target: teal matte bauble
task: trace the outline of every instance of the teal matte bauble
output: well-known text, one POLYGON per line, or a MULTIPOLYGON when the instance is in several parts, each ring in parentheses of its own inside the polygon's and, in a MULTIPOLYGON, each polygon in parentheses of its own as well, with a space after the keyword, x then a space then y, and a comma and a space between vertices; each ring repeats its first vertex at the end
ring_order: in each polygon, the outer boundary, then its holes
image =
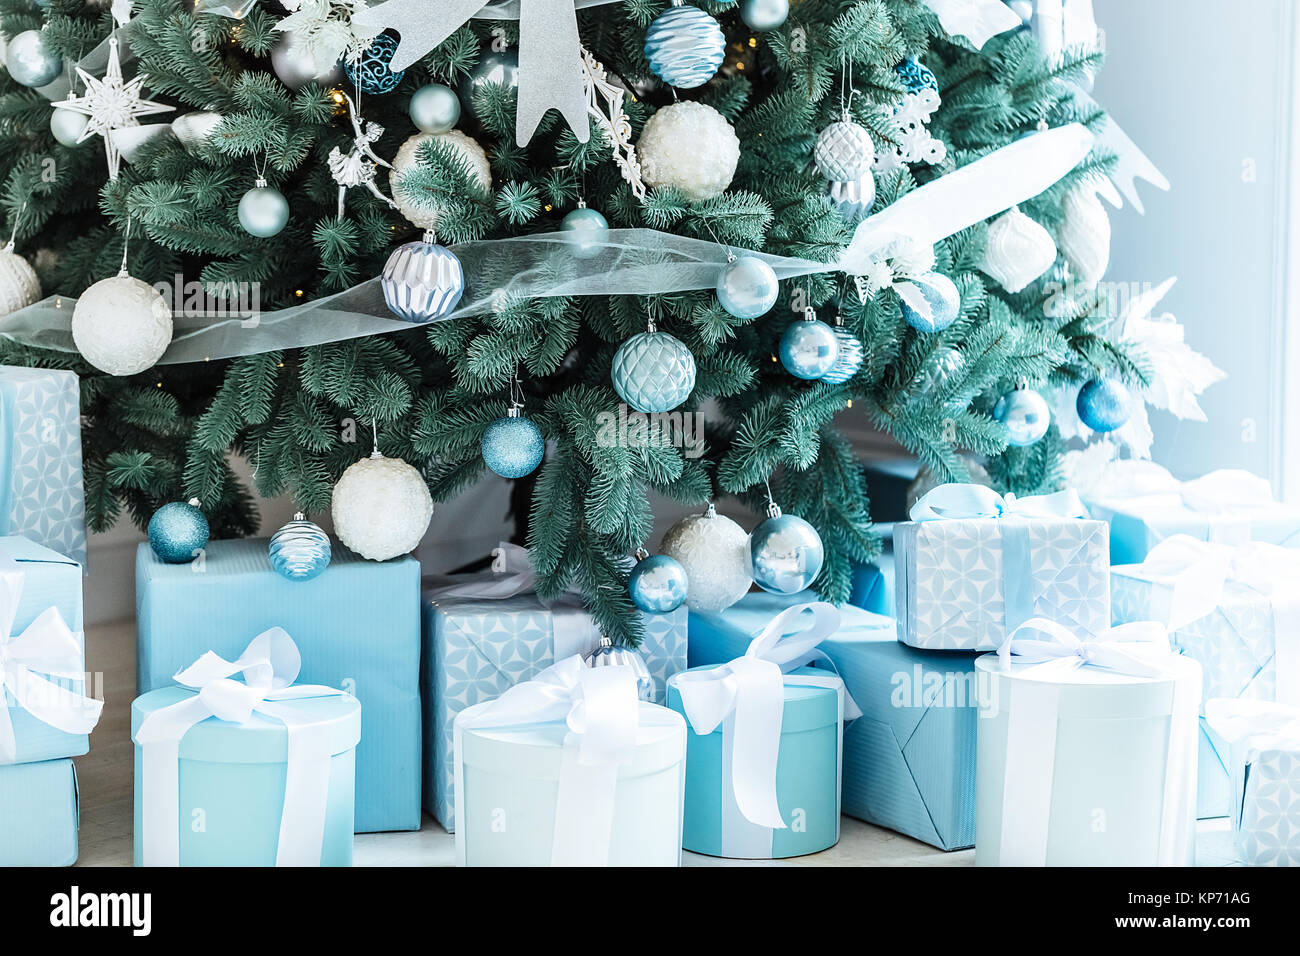
POLYGON ((740 7, 741 20, 754 31, 769 31, 784 24, 789 14, 789 0, 742 0, 740 7))
POLYGON ((151 518, 146 531, 152 551, 165 563, 185 563, 193 560, 208 542, 210 531, 208 521, 199 507, 199 499, 191 499, 187 502, 171 502, 160 507, 151 518))
POLYGON ((570 234, 568 246, 573 256, 580 259, 595 258, 605 247, 604 243, 609 230, 608 222, 602 214, 583 205, 569 212, 561 221, 561 231, 570 234))
POLYGON ((838 342, 833 329, 825 323, 815 319, 803 319, 791 323, 782 337, 779 349, 780 361, 788 372, 798 378, 807 380, 820 379, 832 370, 838 356, 838 342))
POLYGON ((81 142, 81 138, 89 123, 89 116, 66 108, 56 107, 51 111, 50 122, 50 130, 56 141, 66 147, 75 147, 81 142))
POLYGON ((695 385, 696 367, 693 355, 685 344, 670 334, 651 330, 628 339, 615 354, 611 370, 611 381, 616 392, 628 406, 641 413, 667 412, 675 408, 688 398, 695 385))
POLYGON ((421 132, 437 134, 446 132, 455 127, 460 118, 461 108, 460 100, 455 91, 441 84, 431 83, 421 87, 412 94, 408 109, 411 120, 421 132))
POLYGON ((767 313, 776 302, 779 291, 779 283, 775 272, 767 262, 754 255, 743 255, 731 259, 721 268, 716 287, 717 297, 724 310, 735 317, 743 319, 754 319, 767 313))
POLYGON ((278 190, 266 184, 266 180, 258 180, 256 185, 242 196, 237 210, 238 220, 242 228, 251 235, 258 238, 271 238, 283 230, 289 219, 289 208, 287 200, 278 190))
POLYGON ((1051 419, 1049 406, 1041 394, 1028 388, 1018 388, 1000 397, 993 410, 993 417, 1006 427, 1009 444, 1021 447, 1034 444, 1047 433, 1051 419))

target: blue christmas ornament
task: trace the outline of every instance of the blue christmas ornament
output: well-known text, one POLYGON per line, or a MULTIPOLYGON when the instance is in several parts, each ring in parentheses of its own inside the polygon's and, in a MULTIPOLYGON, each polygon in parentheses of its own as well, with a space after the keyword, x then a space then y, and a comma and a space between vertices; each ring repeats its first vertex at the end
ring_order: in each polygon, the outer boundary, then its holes
POLYGON ((4 64, 10 76, 16 83, 31 88, 38 88, 48 85, 58 77, 63 68, 62 58, 46 44, 42 30, 28 30, 19 33, 8 42, 5 52, 4 64))
POLYGON ((530 420, 522 416, 519 406, 513 406, 508 409, 507 416, 497 419, 488 426, 481 439, 481 451, 483 459, 491 470, 502 477, 511 479, 520 478, 531 473, 541 464, 545 449, 545 441, 539 428, 530 420))
POLYGON ((453 90, 441 84, 431 83, 420 88, 412 95, 408 109, 411 120, 421 132, 436 134, 444 133, 454 128, 460 117, 461 109, 460 100, 453 90))
POLYGON ((701 86, 714 76, 725 56, 725 37, 717 21, 698 7, 675 4, 657 17, 648 28, 644 45, 644 53, 653 72, 669 85, 685 89, 701 86))
POLYGON ((244 193, 238 205, 237 214, 238 220, 242 228, 251 235, 258 238, 270 238, 282 231, 289 219, 289 205, 284 196, 276 189, 268 185, 266 179, 258 178, 255 182, 255 187, 244 193))
POLYGON ((694 387, 696 374, 695 360, 688 347, 673 335, 655 331, 652 323, 648 332, 636 335, 624 342, 614 356, 611 373, 613 387, 622 400, 634 410, 644 413, 666 412, 675 408, 688 398, 694 387))
POLYGON ((960 294, 952 280, 942 273, 930 272, 909 280, 919 291, 932 314, 927 318, 902 299, 902 312, 904 320, 918 331, 930 333, 941 331, 951 325, 956 319, 960 310, 960 294))
POLYGON ((572 233, 569 245, 573 256, 580 259, 593 258, 601 252, 604 247, 603 243, 609 230, 608 222, 602 214, 581 204, 577 208, 568 213, 561 222, 561 231, 572 233))
POLYGON ((295 513, 293 520, 285 524, 272 535, 268 548, 269 561, 273 570, 285 578, 296 581, 305 581, 316 577, 329 565, 331 558, 331 545, 329 535, 316 524, 306 519, 304 513, 295 513))
POLYGON ((895 71, 903 83, 908 93, 916 93, 927 88, 939 92, 939 87, 934 74, 915 57, 908 57, 895 67, 895 71))
POLYGON ((344 71, 348 78, 363 92, 373 94, 384 94, 392 91, 397 87, 404 75, 404 71, 392 71, 389 66, 398 46, 397 40, 387 33, 376 36, 368 47, 354 61, 349 57, 344 57, 344 71))
POLYGON ((150 519, 147 532, 151 548, 160 559, 167 563, 185 563, 191 561, 208 542, 210 531, 208 522, 199 507, 199 499, 193 498, 186 502, 171 502, 160 507, 150 519))
POLYGON ((1004 424, 1008 433, 1008 440, 1011 445, 1023 447, 1034 444, 1046 434, 1051 422, 1050 410, 1046 401, 1038 392, 1022 386, 1002 396, 993 409, 993 418, 1004 424))
POLYGON ((768 31, 779 27, 786 21, 789 11, 789 0, 742 0, 740 7, 740 14, 743 22, 755 31, 768 31))
POLYGON ((677 560, 665 554, 646 556, 644 551, 638 551, 640 559, 631 572, 628 584, 629 594, 635 606, 646 613, 659 614, 674 611, 683 604, 688 594, 689 584, 685 570, 677 560))
POLYGON ((759 524, 750 535, 750 553, 752 573, 755 583, 771 593, 791 594, 807 589, 820 572, 824 557, 823 543, 817 531, 810 523, 795 515, 784 515, 776 504, 769 506, 769 517, 759 524))
POLYGON ((833 329, 837 342, 837 353, 835 362, 827 373, 821 376, 821 380, 830 384, 842 384, 850 380, 860 368, 864 360, 864 351, 861 341, 841 325, 837 324, 833 329))
POLYGON ((756 255, 744 255, 739 257, 732 257, 721 269, 716 287, 717 297, 724 310, 733 316, 743 319, 753 319, 765 314, 772 308, 778 298, 779 282, 772 267, 756 255))
POLYGON ((807 380, 820 379, 832 370, 838 355, 838 341, 831 327, 812 317, 815 313, 810 308, 805 319, 791 323, 783 335, 779 349, 779 358, 786 370, 796 377, 807 380))
POLYGON ((1076 409, 1083 424, 1096 432, 1111 432, 1125 424, 1130 415, 1131 395, 1121 381, 1111 378, 1089 380, 1080 390, 1076 400, 1076 409))
POLYGON ((397 248, 390 256, 381 275, 381 287, 388 307, 397 316, 407 321, 421 323, 437 320, 454 310, 464 290, 464 277, 459 259, 448 249, 432 241, 432 235, 427 233, 424 241, 412 241, 397 248))

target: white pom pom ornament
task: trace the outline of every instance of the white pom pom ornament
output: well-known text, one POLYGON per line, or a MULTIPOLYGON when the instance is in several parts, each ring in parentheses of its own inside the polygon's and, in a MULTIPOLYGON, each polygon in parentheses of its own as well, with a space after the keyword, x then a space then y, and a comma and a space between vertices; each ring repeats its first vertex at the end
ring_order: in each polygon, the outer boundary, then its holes
POLYGON ((91 365, 111 375, 126 376, 141 372, 155 365, 171 342, 173 327, 171 310, 163 296, 148 283, 130 276, 124 266, 118 275, 95 283, 80 296, 74 310, 71 326, 74 343, 81 354, 91 365))
POLYGON ((11 241, 0 252, 0 316, 4 316, 34 303, 41 298, 41 290, 39 280, 32 266, 21 256, 17 254, 11 241))
POLYGON ((675 559, 686 572, 688 583, 687 606, 696 611, 719 611, 736 603, 747 593, 752 582, 749 549, 749 535, 734 521, 717 513, 711 504, 705 514, 689 516, 676 523, 663 537, 660 552, 675 559))
POLYGON ((734 176, 740 153, 740 143, 735 131, 724 117, 711 107, 694 101, 683 101, 661 108, 647 121, 637 144, 637 152, 644 180, 650 186, 676 187, 695 202, 716 197, 727 189, 734 176))
POLYGON ((427 486, 419 471, 401 459, 386 458, 376 449, 369 458, 360 460, 346 469, 333 489, 331 510, 335 533, 346 546, 364 558, 381 561, 409 553, 417 546, 428 527, 433 513, 433 503, 427 486))
POLYGON ((1012 208, 988 225, 985 255, 979 267, 1011 293, 1019 292, 1049 269, 1055 261, 1057 254, 1056 244, 1045 228, 1020 211, 1017 206, 1012 208))
POLYGON ((404 174, 418 166, 418 150, 424 143, 437 140, 450 146, 469 167, 477 184, 485 194, 491 191, 491 169, 487 155, 481 146, 472 138, 460 131, 454 129, 443 133, 427 133, 415 134, 404 141, 393 159, 393 167, 389 174, 393 198, 400 211, 413 225, 425 229, 435 229, 439 218, 437 212, 417 204, 413 195, 409 195, 398 184, 404 174))

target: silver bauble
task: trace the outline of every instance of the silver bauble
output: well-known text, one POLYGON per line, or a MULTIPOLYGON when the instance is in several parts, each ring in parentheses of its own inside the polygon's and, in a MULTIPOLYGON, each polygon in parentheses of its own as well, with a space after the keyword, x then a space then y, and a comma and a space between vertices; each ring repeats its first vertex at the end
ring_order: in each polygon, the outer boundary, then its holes
POLYGON ((89 116, 63 107, 56 107, 51 111, 50 122, 50 130, 56 141, 65 146, 72 147, 79 145, 82 136, 89 124, 89 116))
POLYGON ((381 285, 386 303, 392 312, 406 321, 421 323, 438 320, 456 308, 464 289, 464 277, 459 259, 445 247, 426 240, 406 243, 394 250, 387 261, 381 276, 381 285))
POLYGON ((444 133, 455 127, 460 117, 461 107, 459 99, 454 91, 442 84, 430 83, 418 89, 411 97, 408 107, 409 116, 417 128, 423 133, 444 133))
POLYGON ((5 54, 5 64, 10 76, 16 83, 31 88, 40 88, 48 85, 57 79, 63 68, 62 58, 49 47, 41 30, 28 30, 19 33, 7 42, 5 54))
POLYGON ((459 81, 456 91, 460 102, 462 124, 479 131, 481 127, 474 110, 474 95, 489 85, 497 85, 512 89, 518 88, 518 52, 509 49, 502 51, 487 51, 481 55, 476 66, 459 81))
POLYGON ((809 522, 795 515, 783 515, 779 508, 772 504, 768 517, 755 528, 750 537, 751 569, 755 583, 768 592, 791 595, 808 588, 820 572, 824 558, 824 547, 819 534, 809 522))
POLYGON ((243 194, 237 208, 237 216, 240 226, 251 235, 257 238, 270 238, 279 234, 288 223, 290 212, 287 200, 277 189, 268 185, 265 180, 258 179, 254 187, 243 194))
POLYGON ((376 450, 370 457, 356 462, 343 472, 333 490, 331 509, 335 532, 342 543, 365 559, 381 561, 409 553, 418 545, 429 525, 433 511, 433 502, 426 483, 419 471, 401 459, 386 458, 376 450))
POLYGON ((831 181, 827 190, 837 210, 846 223, 854 225, 870 213, 876 197, 876 188, 873 174, 869 171, 857 179, 845 181, 831 181))
POLYGON ((92 284, 77 300, 71 323, 71 330, 76 348, 90 364, 112 376, 134 375, 155 365, 170 343, 173 331, 172 312, 163 296, 149 284, 124 273, 92 284))
POLYGON ((659 552, 674 558, 685 570, 689 583, 686 605, 694 611, 719 611, 736 603, 747 593, 752 582, 749 560, 749 537, 741 527, 729 518, 718 514, 711 504, 705 514, 689 516, 678 522, 665 533, 659 552))
POLYGON ((41 289, 38 277, 30 264, 20 255, 13 251, 12 246, 6 245, 0 252, 0 316, 5 316, 38 301, 41 297, 41 289))
POLYGON ((271 51, 272 70, 285 86, 295 91, 311 82, 323 87, 333 86, 342 82, 344 78, 341 62, 336 62, 324 70, 318 70, 312 58, 299 42, 295 34, 290 31, 279 31, 279 37, 271 51))
POLYGON ((633 647, 613 644, 609 638, 602 636, 599 647, 585 659, 589 667, 619 666, 630 667, 636 676, 638 696, 641 700, 654 703, 656 695, 656 684, 642 655, 633 647))

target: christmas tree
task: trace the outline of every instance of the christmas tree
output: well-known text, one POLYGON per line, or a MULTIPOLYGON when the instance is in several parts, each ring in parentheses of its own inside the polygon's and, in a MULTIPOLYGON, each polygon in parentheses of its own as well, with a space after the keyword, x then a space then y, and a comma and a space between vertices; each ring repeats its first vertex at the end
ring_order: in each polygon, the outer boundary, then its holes
MULTIPOLYGON (((257 284, 262 311, 280 310, 341 292, 379 274, 396 245, 420 239, 427 222, 445 246, 552 233, 582 204, 616 229, 648 229, 745 250, 833 264, 849 244, 857 219, 1040 129, 1076 123, 1095 129, 1104 115, 1076 91, 1101 59, 1089 48, 1046 57, 1027 30, 1004 31, 981 46, 951 35, 920 0, 801 0, 781 19, 783 3, 704 3, 722 33, 717 66, 706 29, 683 65, 647 60, 646 32, 667 7, 663 0, 631 0, 577 8, 579 41, 622 96, 633 140, 676 104, 704 104, 708 119, 681 109, 640 152, 646 190, 620 166, 601 123, 584 113, 585 142, 555 109, 520 137, 520 105, 539 102, 511 66, 533 19, 469 19, 421 57, 386 91, 393 36, 362 27, 365 0, 241 4, 138 0, 119 36, 127 76, 144 75, 146 99, 170 106, 191 125, 143 141, 109 179, 102 136, 53 135, 50 99, 31 86, 0 76, 0 149, 7 219, 46 292, 75 297, 128 262, 130 275, 149 283, 257 284), (391 181, 381 165, 341 193, 334 167, 351 157, 364 174, 370 155, 390 163, 413 132, 413 96, 433 83, 459 91, 461 134, 413 146, 391 181), (288 223, 261 238, 241 224, 241 201, 260 179, 287 200, 288 223), (850 181, 828 174, 837 161, 864 162, 851 148, 863 129, 883 163, 850 181), (674 89, 660 74, 704 65, 705 81, 674 89), (311 59, 332 42, 350 71, 346 78, 311 59), (849 142, 818 147, 820 134, 845 121, 849 142), (733 175, 725 167, 729 127, 739 148, 733 175), (491 163, 486 185, 477 153, 467 133, 491 163), (386 199, 400 187, 406 216, 386 199)), ((228 465, 232 451, 250 460, 260 495, 291 493, 304 512, 327 511, 339 475, 369 452, 372 429, 384 454, 420 467, 434 501, 449 501, 485 473, 481 439, 517 396, 550 445, 544 461, 515 495, 544 596, 577 585, 606 634, 636 642, 625 560, 651 533, 647 488, 693 506, 734 494, 760 514, 772 500, 818 529, 826 554, 815 588, 834 602, 848 598, 851 567, 878 552, 861 468, 835 420, 861 415, 913 452, 937 480, 965 480, 967 455, 982 457, 997 488, 1022 494, 1059 488, 1063 444, 1054 428, 1019 446, 993 409, 1015 387, 1105 380, 1144 385, 1143 361, 1101 336, 1102 317, 1086 291, 1060 299, 1061 284, 1084 267, 1065 252, 1020 283, 991 266, 988 222, 921 250, 907 249, 858 279, 828 269, 785 281, 757 317, 709 289, 618 295, 499 296, 485 307, 407 330, 205 362, 163 364, 124 378, 104 374, 74 354, 3 340, 3 363, 73 368, 82 375, 86 496, 91 527, 104 530, 126 511, 141 526, 161 503, 197 496, 218 537, 251 533, 258 524, 250 493, 228 465), (615 352, 649 322, 684 343, 694 361, 694 385, 678 412, 705 412, 704 454, 694 455, 671 430, 638 442, 602 442, 599 425, 621 405, 610 379, 615 352), (798 378, 777 358, 783 336, 808 310, 862 347, 836 375, 798 378), (950 280, 960 301, 935 300, 944 316, 916 315, 892 280, 937 273, 950 280)), ((35 29, 50 55, 102 77, 103 42, 116 26, 109 10, 77 0, 0 0, 0 25, 9 39, 35 29)), ((1114 158, 1098 148, 1048 190, 1023 202, 1005 227, 1062 229, 1065 198, 1105 176, 1114 158)), ((466 266, 466 301, 510 277, 476 275, 466 266)))

